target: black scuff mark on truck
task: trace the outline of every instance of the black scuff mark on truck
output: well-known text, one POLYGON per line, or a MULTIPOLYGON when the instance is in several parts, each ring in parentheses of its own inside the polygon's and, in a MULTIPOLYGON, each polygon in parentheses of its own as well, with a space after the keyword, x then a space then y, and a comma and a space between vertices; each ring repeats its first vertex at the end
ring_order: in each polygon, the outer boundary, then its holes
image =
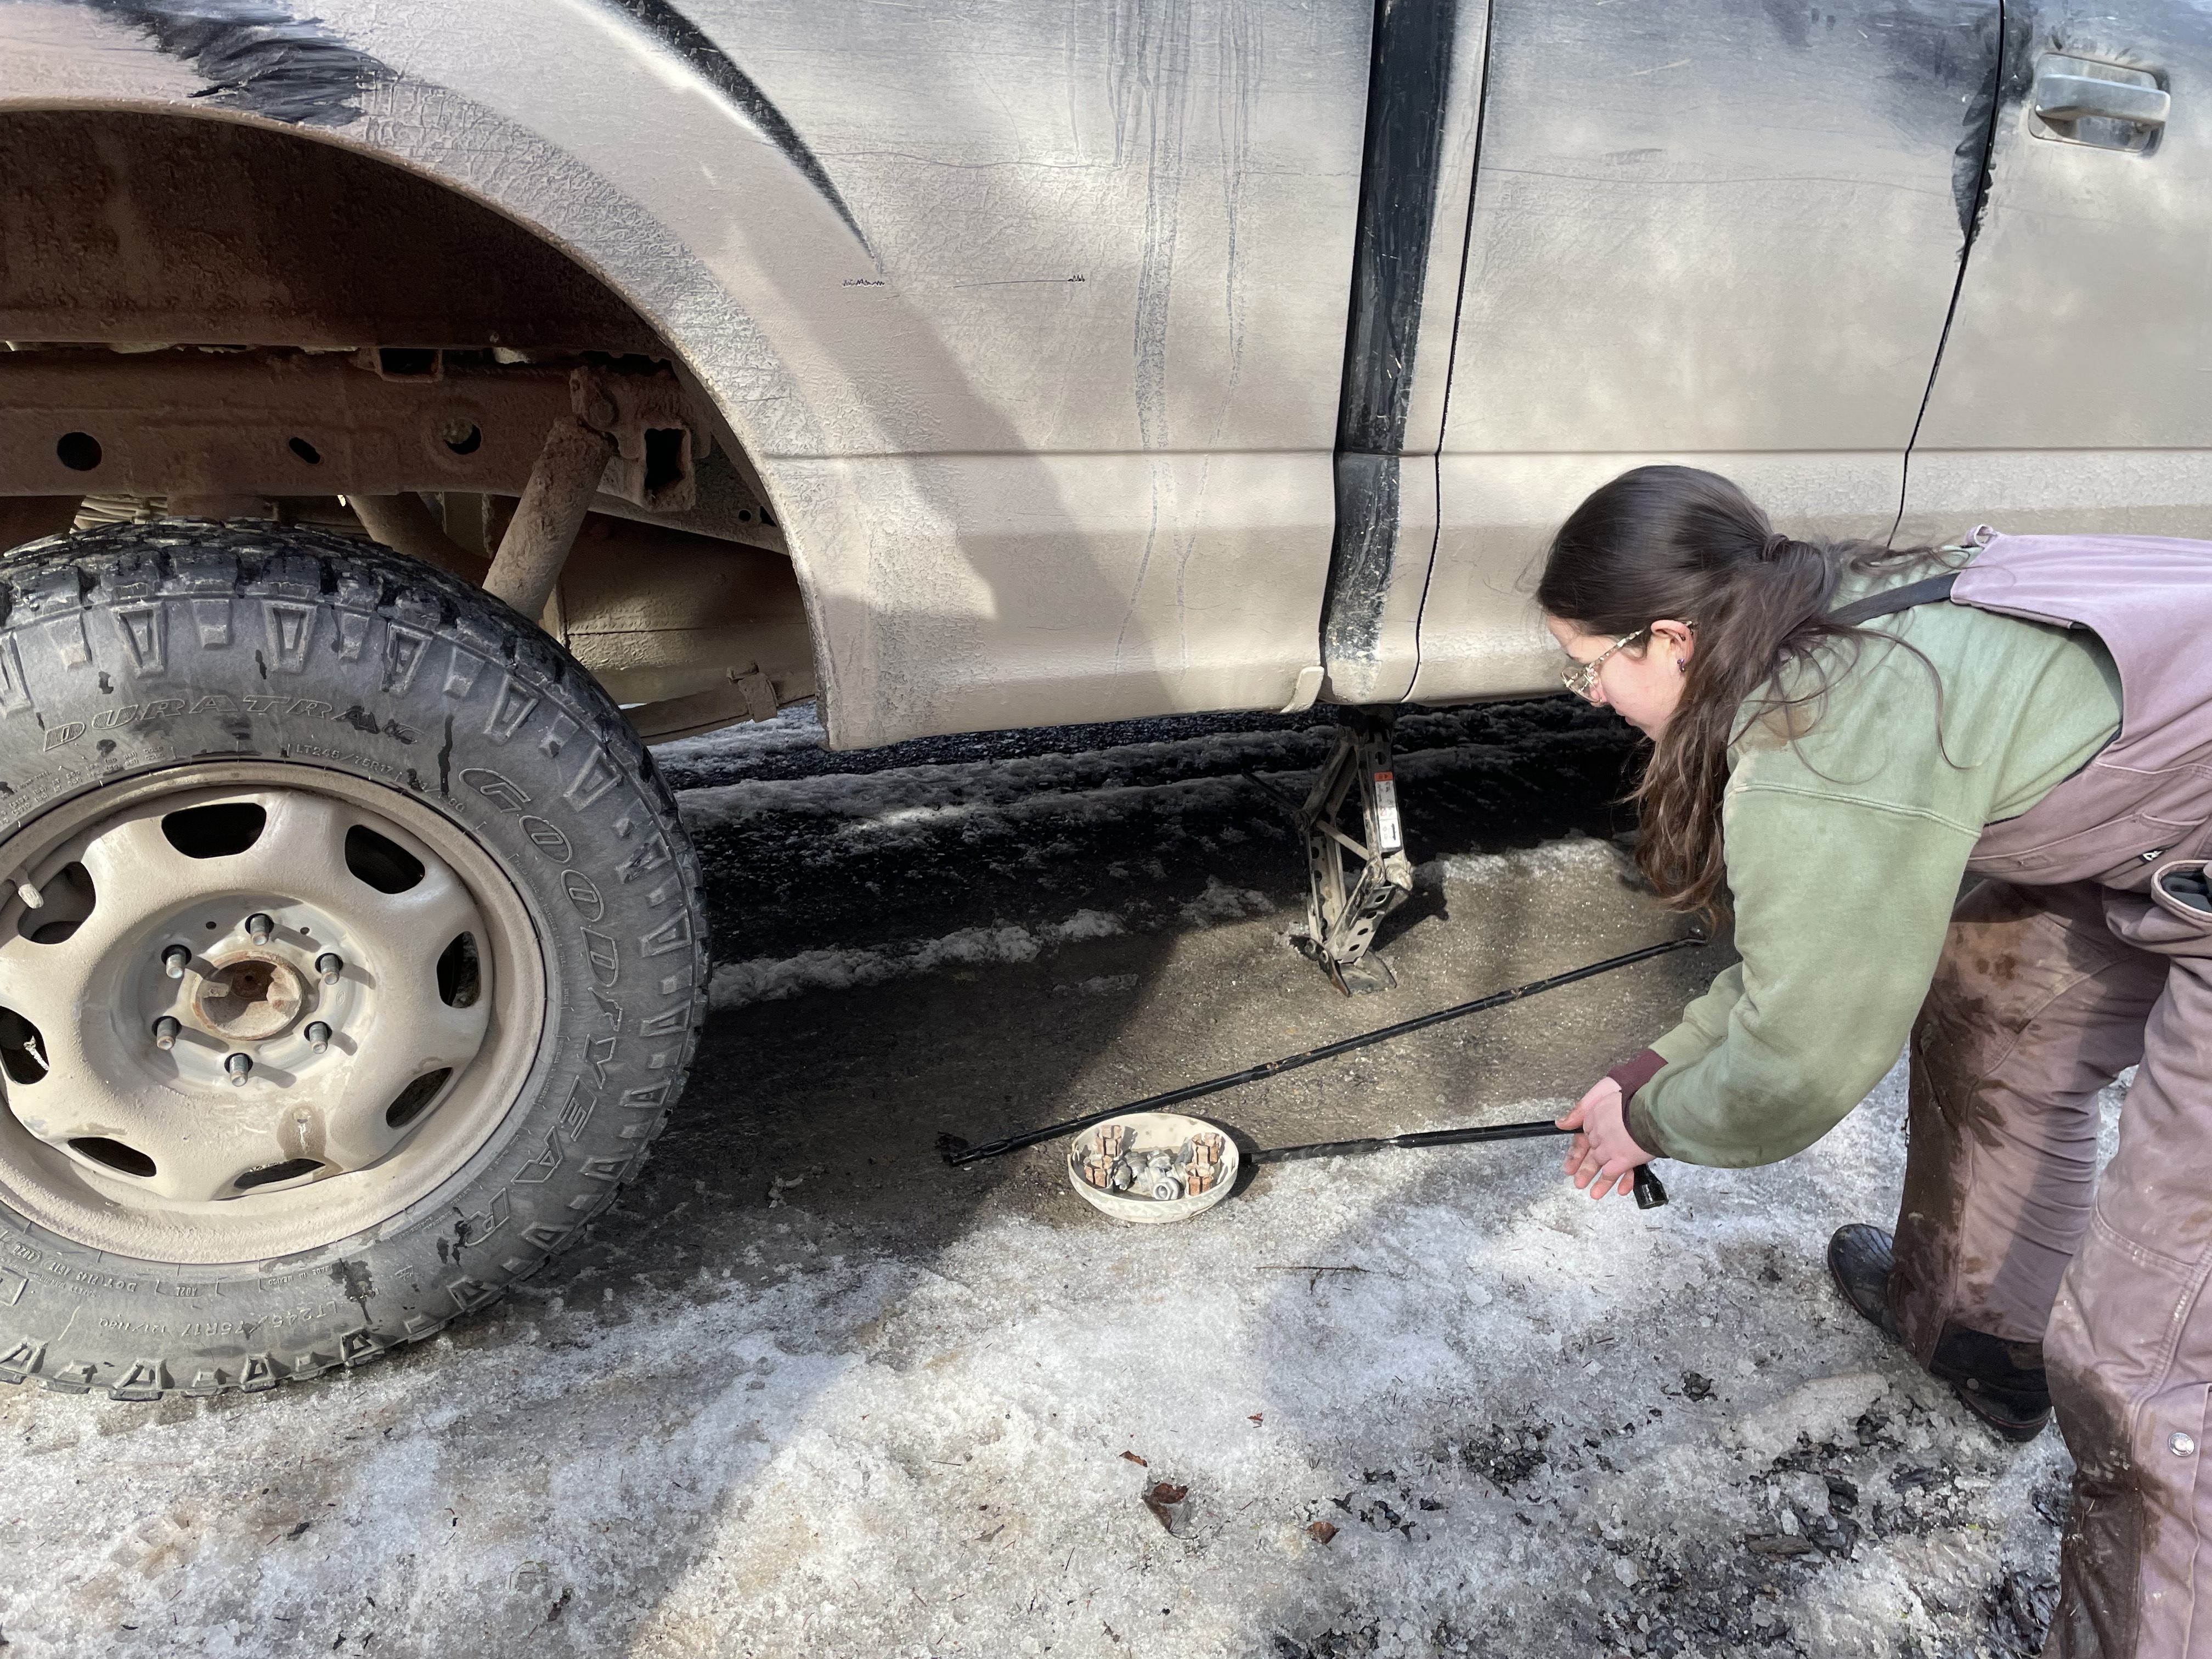
POLYGON ((818 157, 757 83, 732 61, 713 40, 667 0, 601 0, 603 3, 623 14, 670 48, 739 109, 800 173, 833 210, 873 261, 873 251, 851 210, 818 157))
POLYGON ((1396 557, 1401 494, 1400 455, 1339 451, 1334 467, 1335 511, 1330 568, 1321 643, 1324 663, 1334 667, 1376 661, 1379 656, 1382 617, 1396 557))
MULTIPOLYGON (((1756 9, 1785 52, 1801 56, 1796 72, 1808 82, 1819 78, 1839 88, 1864 86, 1872 101, 1855 112, 1887 124, 1892 143, 1911 150, 1944 143, 1951 149, 1950 191, 1962 234, 1971 236, 1983 185, 1994 100, 1999 96, 2000 75, 2015 63, 2021 18, 1998 0, 1896 0, 1863 9, 1839 31, 1835 14, 1808 13, 1794 0, 1757 0, 1756 9)), ((1788 84, 1775 70, 1779 57, 1749 41, 1741 46, 1745 61, 1762 65, 1770 91, 1788 84)), ((1735 35, 1748 34, 1753 5, 1744 4, 1735 35)))
POLYGON ((1458 9, 1457 1, 1377 0, 1335 465, 1336 520, 1321 644, 1325 663, 1372 663, 1379 653, 1383 611, 1398 554, 1400 475, 1443 161, 1442 145, 1458 9))
POLYGON ((365 90, 397 78, 390 67, 331 31, 319 19, 295 17, 284 7, 261 0, 181 0, 169 4, 136 0, 78 0, 81 4, 147 33, 158 51, 187 63, 208 84, 193 96, 219 106, 293 125, 338 127, 362 118, 361 98, 365 90))
MULTIPOLYGON (((1950 190, 1961 234, 1970 236, 1988 152, 1993 100, 1997 97, 2007 20, 2001 0, 1896 0, 1862 14, 1853 31, 1829 30, 1826 52, 1804 60, 1800 73, 1833 79, 1873 74, 1872 103, 1861 113, 1882 118, 1912 149, 1948 142, 1951 149, 1950 190), (1847 39, 1854 32, 1861 38, 1855 48, 1847 39)), ((1769 21, 1801 53, 1808 46, 1801 27, 1784 27, 1785 16, 1802 26, 1802 11, 1784 0, 1761 0, 1769 21)))
POLYGON ((1986 73, 1975 87, 1966 107, 1961 132, 1954 155, 1951 187, 1964 243, 1960 254, 1962 266, 1978 232, 1988 201, 2000 104, 2021 102, 2027 90, 2024 70, 2031 58, 2026 18, 2014 16, 2001 5, 1991 35, 1986 73))
POLYGON ((2017 109, 2028 95, 2033 54, 2033 27, 2024 7, 2016 9, 2000 0, 1990 58, 1982 89, 1970 103, 1966 132, 1960 143, 1954 166, 1954 193, 1960 211, 1962 240, 1951 295, 1923 397, 1904 455, 1897 511, 1886 542, 1893 546, 1911 497, 1910 474, 1919 434, 1940 376, 1942 360, 1970 270, 1974 246, 1988 210, 2000 120, 2006 109, 2017 109), (1971 178, 1971 188, 1962 191, 1961 180, 1971 178))

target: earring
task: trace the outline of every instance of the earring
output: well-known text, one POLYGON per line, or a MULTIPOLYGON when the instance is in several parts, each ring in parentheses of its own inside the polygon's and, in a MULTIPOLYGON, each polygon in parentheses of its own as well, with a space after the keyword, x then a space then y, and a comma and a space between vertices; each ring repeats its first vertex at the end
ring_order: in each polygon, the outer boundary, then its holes
POLYGON ((1686 674, 1686 659, 1678 659, 1676 664, 1678 672, 1686 674))

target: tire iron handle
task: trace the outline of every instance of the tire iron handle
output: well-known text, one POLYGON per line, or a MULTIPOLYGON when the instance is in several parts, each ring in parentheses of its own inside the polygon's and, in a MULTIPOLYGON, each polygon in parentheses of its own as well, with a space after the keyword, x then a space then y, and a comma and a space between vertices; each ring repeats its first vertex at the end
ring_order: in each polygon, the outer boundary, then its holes
MULTIPOLYGON (((1455 1129, 1414 1132, 1400 1135, 1258 1150, 1246 1160, 1255 1164, 1340 1156, 1353 1156, 1389 1149, 1414 1149, 1571 1134, 1547 1119, 1532 1121, 1455 1129)), ((1638 1208, 1647 1210, 1666 1206, 1669 1200, 1664 1184, 1650 1164, 1637 1166, 1632 1174, 1632 1192, 1638 1208)))
MULTIPOLYGON (((975 1146, 947 1133, 938 1136, 938 1149, 950 1167, 960 1168, 1058 1139, 1120 1115, 1163 1108, 1279 1074, 1449 1021, 1507 1005, 1681 949, 1702 947, 1709 941, 1694 934, 1663 941, 1563 973, 1217 1078, 1101 1110, 1041 1128, 975 1146)), ((1504 1135, 1474 1138, 1522 1138, 1504 1135)))

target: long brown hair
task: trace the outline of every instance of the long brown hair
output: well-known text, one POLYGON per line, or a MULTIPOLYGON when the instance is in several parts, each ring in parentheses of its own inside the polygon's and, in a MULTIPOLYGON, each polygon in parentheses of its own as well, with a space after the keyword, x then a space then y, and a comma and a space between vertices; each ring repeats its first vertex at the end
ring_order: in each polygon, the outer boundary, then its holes
POLYGON ((1668 905, 1717 918, 1729 911, 1721 821, 1730 746, 1757 720, 1779 714, 1784 734, 1793 739, 1809 729, 1830 687, 1855 661, 1864 632, 1825 620, 1841 576, 1936 562, 1937 553, 1923 547, 1893 552, 1873 543, 1803 540, 1775 532, 1767 517, 1734 483, 1708 471, 1655 465, 1631 470, 1591 494, 1564 524, 1553 541, 1534 595, 1543 611, 1593 635, 1632 635, 1664 618, 1694 623, 1696 641, 1678 708, 1656 744, 1633 798, 1639 809, 1638 866, 1668 905))

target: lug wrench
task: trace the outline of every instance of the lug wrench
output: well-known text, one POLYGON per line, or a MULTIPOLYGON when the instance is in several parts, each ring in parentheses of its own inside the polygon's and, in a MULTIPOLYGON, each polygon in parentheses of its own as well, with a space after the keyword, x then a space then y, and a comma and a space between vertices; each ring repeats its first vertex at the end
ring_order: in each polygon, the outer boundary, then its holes
MULTIPOLYGON (((961 1168, 1020 1151, 1125 1115, 1156 1110, 1277 1075, 1463 1017, 1496 1008, 1681 949, 1703 947, 1708 941, 1701 937, 1688 936, 1650 945, 1555 975, 1252 1066, 1235 1073, 978 1146, 947 1133, 938 1137, 938 1148, 950 1167, 961 1168)), ((1571 1133, 1546 1121, 1534 1122, 1413 1133, 1400 1136, 1261 1150, 1249 1161, 1261 1163, 1365 1152, 1393 1147, 1413 1148, 1571 1133)), ((1668 1202, 1663 1187, 1646 1164, 1635 1170, 1634 1194, 1640 1207, 1651 1208, 1668 1202)))
MULTIPOLYGON (((1258 1150, 1247 1160, 1255 1164, 1340 1156, 1354 1156, 1395 1148, 1419 1149, 1455 1145, 1567 1135, 1576 1132, 1561 1128, 1549 1120, 1492 1126, 1411 1133, 1395 1136, 1363 1139, 1258 1150)), ((1632 1174, 1632 1194, 1639 1208, 1649 1209, 1666 1205, 1669 1200, 1664 1186, 1649 1164, 1637 1166, 1632 1174)))

